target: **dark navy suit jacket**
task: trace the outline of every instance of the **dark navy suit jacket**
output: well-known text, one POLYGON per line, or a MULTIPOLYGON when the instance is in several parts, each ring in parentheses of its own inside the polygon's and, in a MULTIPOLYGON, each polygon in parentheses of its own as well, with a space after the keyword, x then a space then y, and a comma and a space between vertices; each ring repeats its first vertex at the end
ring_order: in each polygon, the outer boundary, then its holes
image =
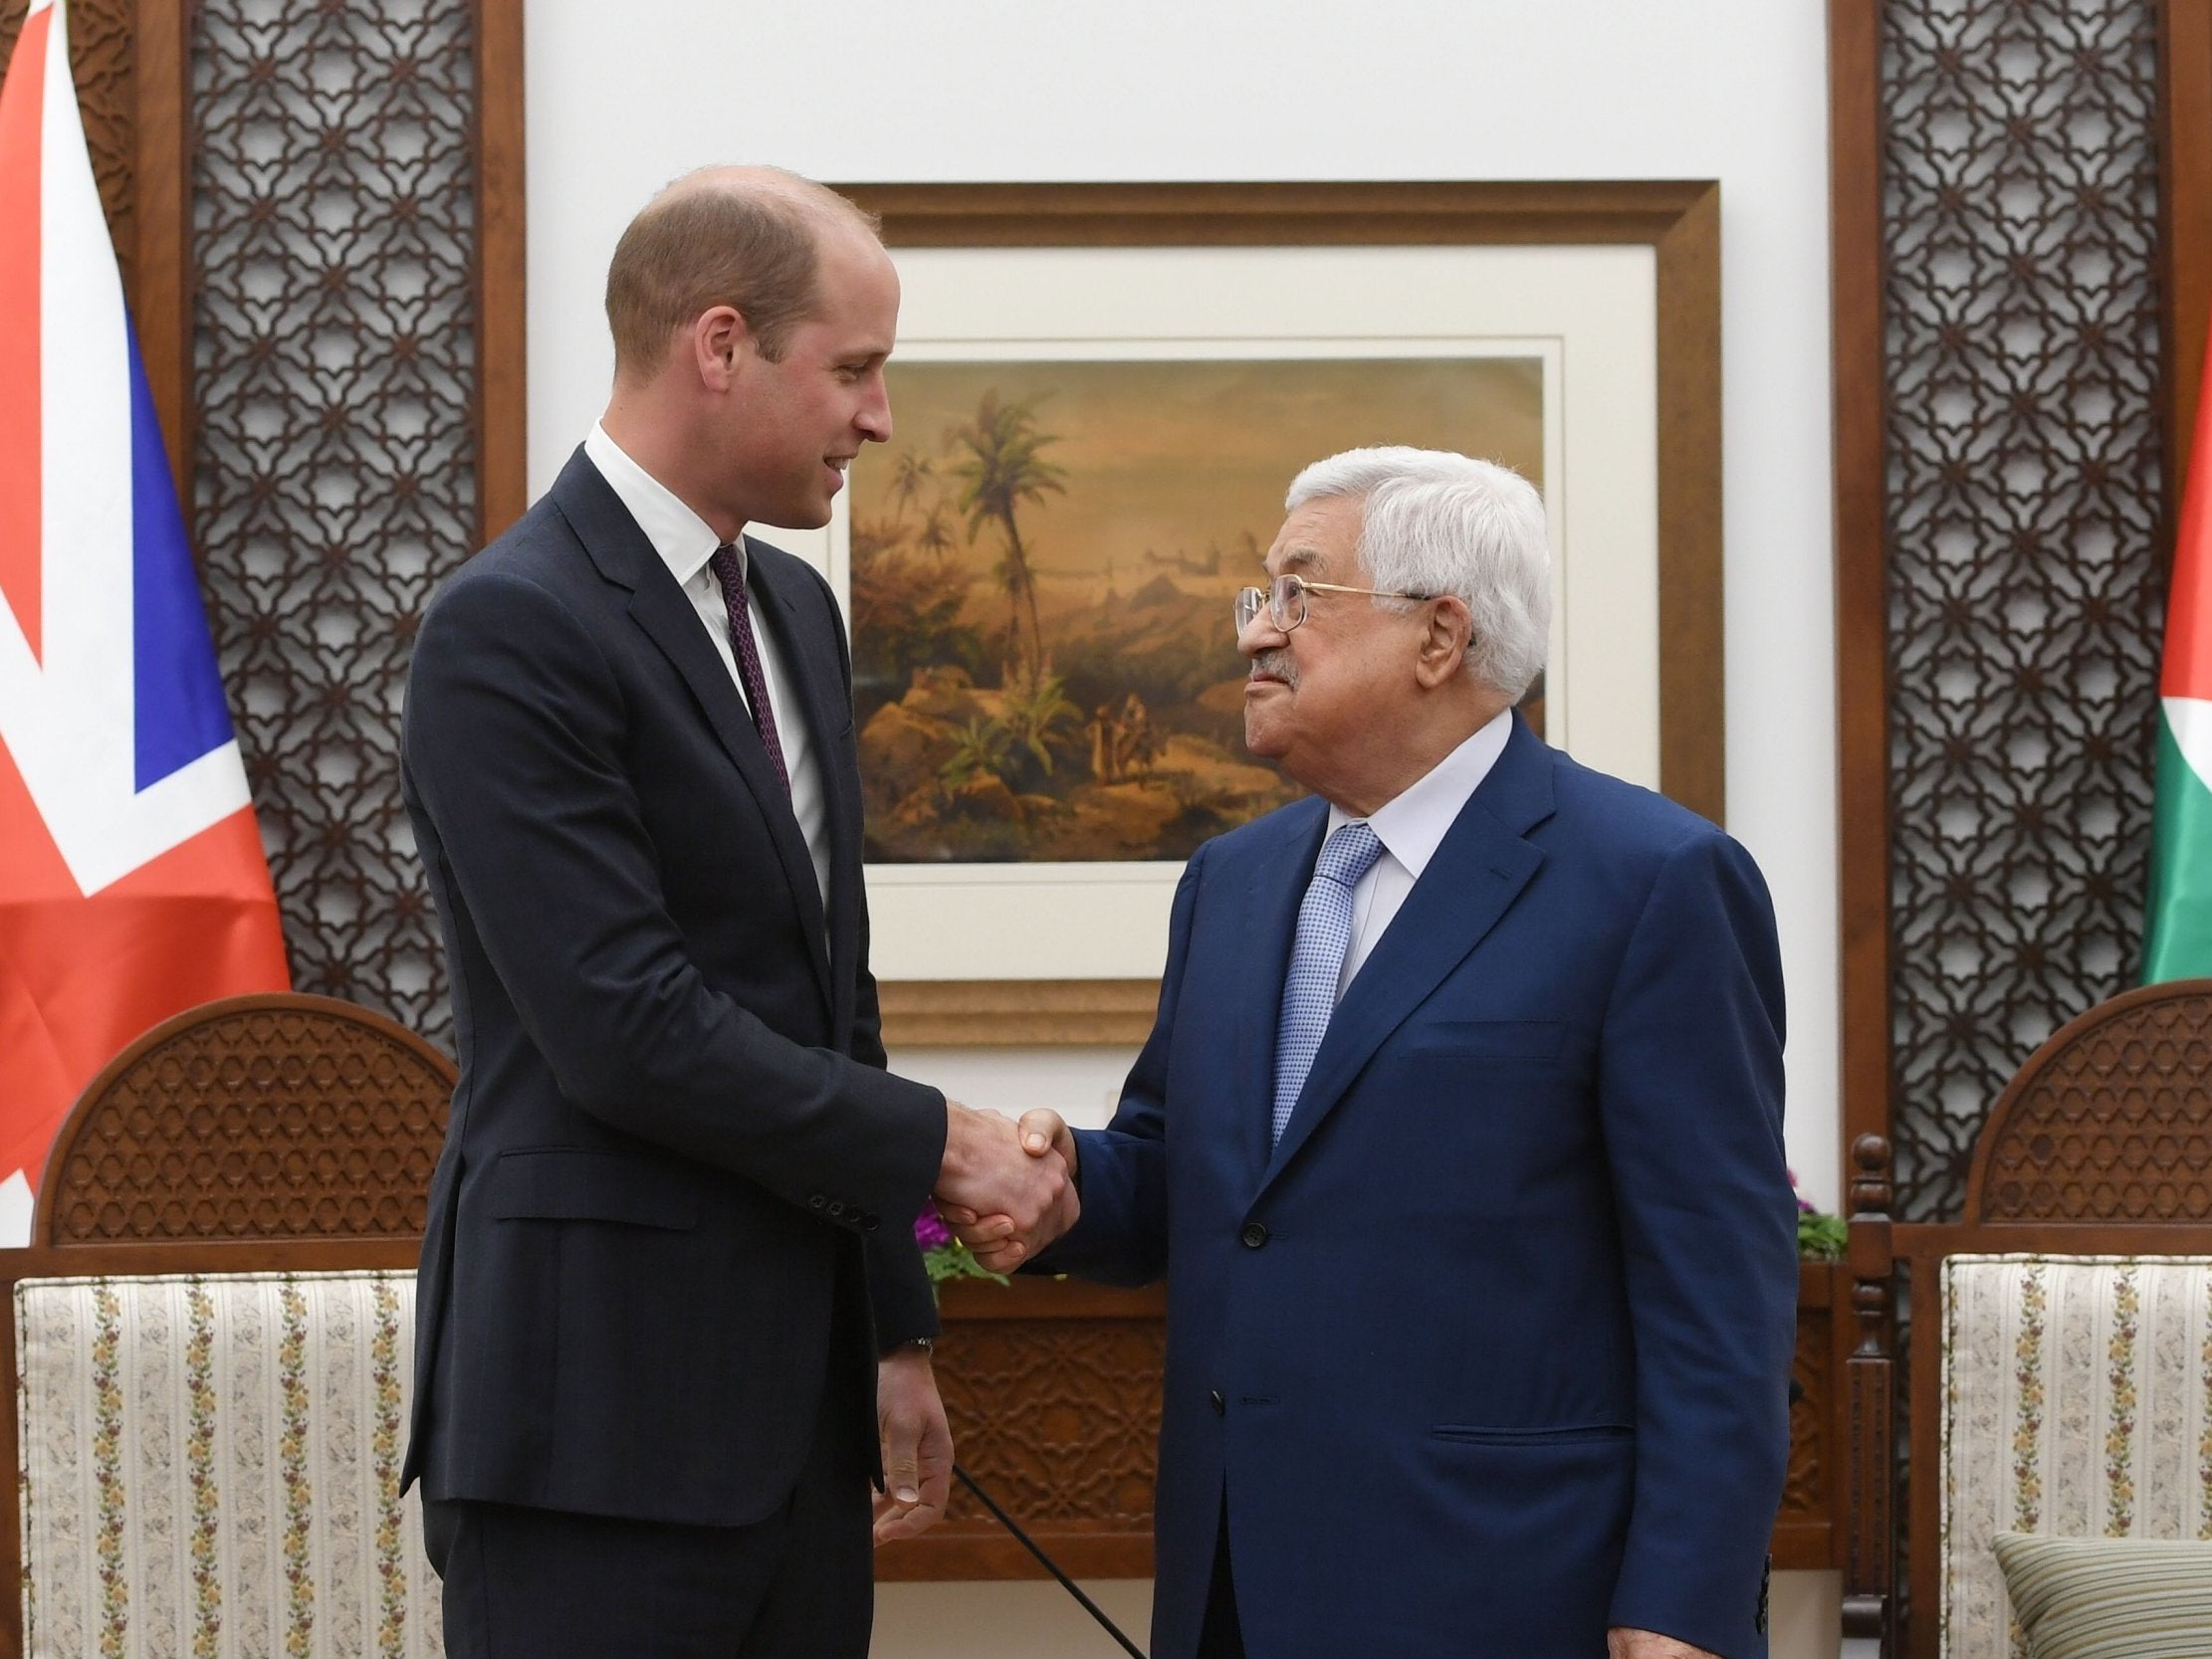
POLYGON ((861 881, 860 802, 844 637, 827 585, 799 560, 749 538, 750 584, 758 624, 774 630, 821 760, 831 851, 827 912, 802 834, 741 698, 690 602, 611 489, 580 452, 524 519, 445 582, 420 625, 402 737, 404 796, 447 939, 461 1067, 447 1141, 433 1178, 418 1288, 415 1411, 406 1471, 434 1499, 470 1498, 658 1521, 739 1525, 768 1515, 790 1490, 826 1396, 872 1447, 875 1345, 937 1329, 910 1224, 936 1179, 946 1126, 940 1093, 885 1074, 861 881))
POLYGON ((1750 857, 1705 820, 1549 749, 1516 719, 1511 738, 1342 998, 1281 1142, 1268 1146, 1276 1023, 1297 909, 1319 849, 1327 808, 1309 799, 1217 839, 1194 856, 1178 891, 1157 1022, 1108 1130, 1080 1134, 1081 1221, 1036 1267, 1124 1283, 1169 1280, 1169 1342, 1158 1499, 1154 1659, 1189 1659, 1199 1634, 1225 1491, 1236 1602, 1253 1659, 1359 1653, 1365 1659, 1602 1659, 1609 1625, 1649 1627, 1737 1659, 1764 1654, 1763 1571, 1784 1475, 1796 1288, 1794 1212, 1781 1140, 1783 993, 1771 903, 1750 857))

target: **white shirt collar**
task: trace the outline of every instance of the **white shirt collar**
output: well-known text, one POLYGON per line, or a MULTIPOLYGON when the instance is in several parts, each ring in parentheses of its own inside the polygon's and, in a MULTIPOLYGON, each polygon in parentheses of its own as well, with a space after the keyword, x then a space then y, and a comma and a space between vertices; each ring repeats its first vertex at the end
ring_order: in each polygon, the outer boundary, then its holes
MULTIPOLYGON (((1418 880, 1471 796, 1495 764, 1512 732, 1512 713, 1507 709, 1462 741, 1435 767, 1367 818, 1385 850, 1418 880)), ((1327 826, 1329 834, 1354 818, 1332 803, 1327 826)))
MULTIPOLYGON (((703 569, 721 542, 714 530, 662 483, 646 471, 606 433, 602 423, 595 421, 583 443, 585 454, 639 525, 680 586, 686 586, 703 569)), ((742 534, 736 544, 741 576, 745 571, 745 549, 742 534)))

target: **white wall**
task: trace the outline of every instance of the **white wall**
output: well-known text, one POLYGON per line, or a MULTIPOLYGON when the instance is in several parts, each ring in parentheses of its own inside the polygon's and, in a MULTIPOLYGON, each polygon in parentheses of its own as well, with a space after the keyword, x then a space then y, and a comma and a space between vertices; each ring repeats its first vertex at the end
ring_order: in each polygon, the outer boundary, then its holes
MULTIPOLYGON (((1729 821, 1766 870, 1779 914, 1792 1008, 1789 1143, 1808 1192, 1830 1206, 1838 1199, 1837 971, 1824 8, 1764 0, 1381 0, 1323 5, 1310 0, 954 0, 754 6, 684 0, 611 10, 595 0, 532 0, 527 17, 532 479, 542 489, 598 410, 611 362, 597 303, 608 252, 628 215, 673 174, 710 159, 770 159, 827 181, 1718 177, 1722 184, 1729 821)), ((1063 1054, 910 1053, 899 1062, 983 1105, 1047 1101, 1097 1120, 1127 1053, 1084 1049, 1063 1054)), ((1812 1575, 1781 1587, 1778 1656, 1833 1652, 1832 1585, 1812 1575)), ((992 1618, 1028 1616, 1001 1600, 992 1618)))

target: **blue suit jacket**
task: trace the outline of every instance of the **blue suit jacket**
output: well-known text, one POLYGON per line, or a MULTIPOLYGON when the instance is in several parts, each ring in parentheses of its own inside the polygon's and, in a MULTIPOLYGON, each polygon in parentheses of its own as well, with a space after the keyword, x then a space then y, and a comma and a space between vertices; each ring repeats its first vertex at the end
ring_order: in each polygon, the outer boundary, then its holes
POLYGON ((1608 1625, 1649 1627, 1737 1659, 1763 1654, 1763 1563, 1784 1475, 1796 1287, 1794 1211, 1781 1142, 1783 996, 1771 904, 1749 855, 1705 820, 1549 749, 1517 720, 1509 742, 1342 999, 1281 1142, 1268 1146, 1277 1012, 1299 905, 1326 823, 1320 800, 1293 805, 1202 847, 1178 889, 1158 1018, 1108 1130, 1080 1134, 1081 1221, 1036 1267, 1127 1284, 1169 1278, 1169 1341, 1158 1498, 1154 1659, 1187 1659, 1197 1644, 1224 1491, 1238 1610, 1253 1659, 1314 1655, 1600 1659, 1608 1625))

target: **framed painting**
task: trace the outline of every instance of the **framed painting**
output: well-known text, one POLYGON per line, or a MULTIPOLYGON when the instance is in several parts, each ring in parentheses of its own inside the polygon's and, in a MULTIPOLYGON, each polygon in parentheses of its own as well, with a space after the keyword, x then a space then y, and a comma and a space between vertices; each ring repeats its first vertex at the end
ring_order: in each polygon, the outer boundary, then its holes
POLYGON ((1136 1042, 1149 1026, 1174 884, 1198 842, 1297 797, 1297 785, 1243 751, 1231 596, 1258 576, 1291 477, 1310 460, 1369 443, 1447 448, 1506 462, 1540 487, 1552 528, 1556 603, 1549 668, 1524 711, 1549 740, 1718 819, 1722 813, 1717 185, 1661 183, 842 186, 880 216, 903 286, 899 350, 888 372, 896 431, 861 457, 827 530, 779 537, 825 569, 852 630, 876 969, 890 1045, 1136 1042))

